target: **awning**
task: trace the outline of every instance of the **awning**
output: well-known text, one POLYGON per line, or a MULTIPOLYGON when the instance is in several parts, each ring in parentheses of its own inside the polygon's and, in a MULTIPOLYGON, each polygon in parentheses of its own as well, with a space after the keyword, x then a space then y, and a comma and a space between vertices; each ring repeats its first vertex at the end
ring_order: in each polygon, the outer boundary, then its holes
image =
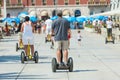
POLYGON ((36 11, 32 11, 28 14, 31 16, 36 16, 36 11))
POLYGON ((68 15, 69 16, 70 15, 70 11, 68 10, 64 10, 63 12, 63 16, 67 16, 68 15))
POLYGON ((120 15, 120 10, 111 10, 113 11, 103 12, 105 13, 100 13, 92 15, 93 17, 96 16, 101 16, 99 15, 104 16, 112 16, 117 15, 115 16, 120 15))
POLYGON ((43 11, 39 14, 41 14, 41 16, 47 16, 48 14, 48 12, 47 11, 43 11))

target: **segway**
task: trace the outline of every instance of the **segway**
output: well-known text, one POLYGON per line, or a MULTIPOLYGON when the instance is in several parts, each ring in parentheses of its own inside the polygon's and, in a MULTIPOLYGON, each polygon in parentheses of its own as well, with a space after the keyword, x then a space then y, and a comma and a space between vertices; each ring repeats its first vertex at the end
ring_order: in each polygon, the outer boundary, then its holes
POLYGON ((108 42, 112 42, 114 44, 115 42, 115 38, 112 36, 111 38, 109 37, 108 36, 105 40, 106 45, 108 42))
POLYGON ((34 56, 31 55, 27 56, 26 56, 24 51, 22 51, 21 54, 21 63, 24 63, 26 61, 35 61, 35 63, 38 63, 38 57, 39 59, 38 55, 38 52, 36 51, 34 52, 34 56))
POLYGON ((105 44, 109 43, 107 42, 112 42, 114 45, 115 41, 115 37, 112 35, 112 31, 110 35, 110 33, 107 34, 109 34, 105 39, 105 44))
POLYGON ((49 33, 46 38, 45 36, 45 43, 50 42, 51 42, 51 35, 49 33))
POLYGON ((24 61, 35 61, 35 63, 38 63, 39 55, 38 57, 38 52, 36 51, 34 52, 34 56, 31 55, 30 50, 30 45, 28 41, 28 45, 27 49, 28 55, 27 54, 26 56, 24 51, 21 52, 21 63, 24 63, 24 61))
POLYGON ((21 50, 19 49, 24 49, 23 42, 21 40, 19 44, 17 42, 16 45, 16 51, 21 50))
POLYGON ((61 65, 60 67, 59 64, 57 62, 56 58, 53 58, 52 61, 52 71, 55 72, 57 71, 55 70, 69 70, 69 72, 72 72, 73 70, 73 61, 72 57, 69 57, 68 60, 67 65, 64 65, 63 60, 63 53, 61 49, 61 63, 63 63, 62 67, 61 65))

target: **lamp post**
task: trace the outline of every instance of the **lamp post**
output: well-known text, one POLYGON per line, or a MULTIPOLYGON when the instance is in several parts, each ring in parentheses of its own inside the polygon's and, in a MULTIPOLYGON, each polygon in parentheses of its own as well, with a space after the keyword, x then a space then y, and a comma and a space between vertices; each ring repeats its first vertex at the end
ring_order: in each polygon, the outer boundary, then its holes
POLYGON ((27 0, 27 10, 28 12, 29 1, 27 0))
POLYGON ((57 15, 57 8, 58 0, 55 0, 55 7, 56 17, 57 15))
POLYGON ((6 0, 4 0, 4 18, 6 18, 6 11, 7 13, 6 8, 6 0))

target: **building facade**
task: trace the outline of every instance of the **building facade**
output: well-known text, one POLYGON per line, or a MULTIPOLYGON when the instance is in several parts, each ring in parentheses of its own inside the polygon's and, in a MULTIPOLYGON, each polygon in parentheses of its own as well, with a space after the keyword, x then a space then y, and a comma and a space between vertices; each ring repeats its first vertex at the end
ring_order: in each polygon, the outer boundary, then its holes
MULTIPOLYGON (((114 10, 120 10, 120 0, 111 0, 110 5, 111 11, 114 10)), ((114 18, 116 20, 120 20, 120 16, 119 15, 115 15, 111 17, 114 18)))
MULTIPOLYGON (((110 9, 110 0, 6 0, 6 5, 7 11, 6 9, 7 13, 8 13, 12 16, 17 16, 19 12, 26 11, 28 11, 30 15, 34 15, 40 18, 41 18, 41 16, 43 17, 47 15, 51 16, 55 16, 56 15, 56 11, 58 10, 62 10, 63 11, 63 15, 76 16, 80 16, 82 15, 87 16, 97 13, 101 13, 107 11, 111 10, 110 9)), ((3 15, 4 13, 4 1, 2 0, 1 14, 3 15)))

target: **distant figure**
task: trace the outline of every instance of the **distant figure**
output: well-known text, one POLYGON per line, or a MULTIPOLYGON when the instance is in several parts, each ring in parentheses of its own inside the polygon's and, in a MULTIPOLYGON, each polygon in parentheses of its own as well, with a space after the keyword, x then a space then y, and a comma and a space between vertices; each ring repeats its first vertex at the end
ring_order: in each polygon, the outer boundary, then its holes
POLYGON ((52 21, 49 16, 45 22, 46 30, 46 35, 51 34, 52 22, 52 21))
POLYGON ((5 26, 6 36, 10 36, 10 32, 7 22, 6 22, 5 26))
POLYGON ((112 38, 112 31, 113 21, 112 23, 111 18, 108 18, 107 22, 106 20, 107 28, 107 36, 111 38, 112 38))
POLYGON ((38 20, 36 25, 39 35, 41 32, 41 22, 39 21, 38 20))

